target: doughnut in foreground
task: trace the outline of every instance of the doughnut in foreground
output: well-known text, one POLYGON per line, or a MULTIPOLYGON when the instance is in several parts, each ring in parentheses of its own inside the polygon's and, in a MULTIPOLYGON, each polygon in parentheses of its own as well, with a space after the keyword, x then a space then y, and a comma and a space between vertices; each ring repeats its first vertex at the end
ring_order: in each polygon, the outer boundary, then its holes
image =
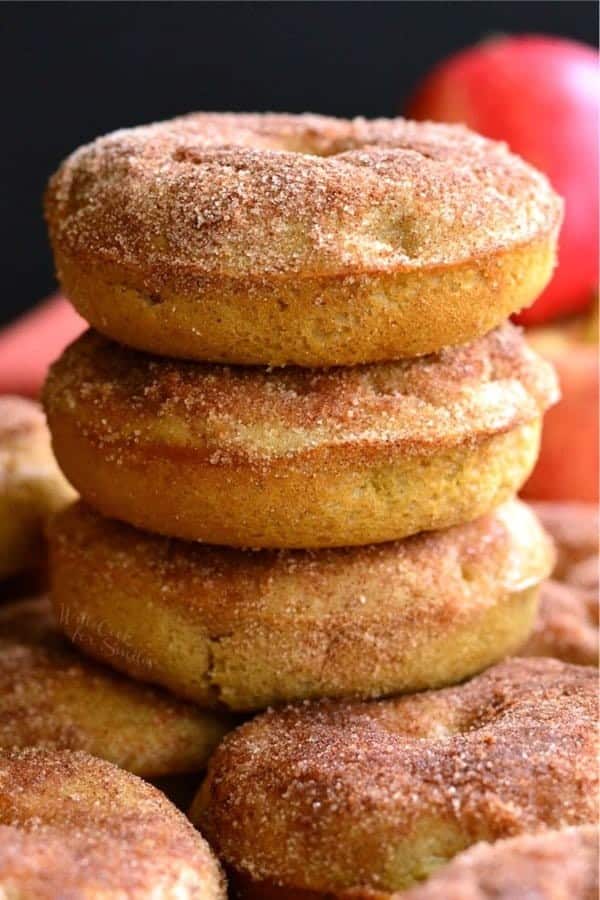
POLYGON ((512 659, 490 669, 461 686, 394 699, 355 704, 322 701, 265 713, 228 735, 211 760, 206 778, 190 813, 232 875, 251 880, 257 897, 262 885, 334 893, 357 886, 389 891, 402 889, 425 878, 446 861, 473 844, 541 830, 596 822, 598 813, 597 726, 597 672, 547 659, 512 659))
POLYGON ((519 330, 508 324, 471 344, 419 359, 329 370, 236 368, 164 360, 122 348, 90 331, 70 346, 52 369, 44 392, 54 449, 61 466, 84 499, 104 514, 158 534, 230 546, 291 548, 361 545, 398 539, 424 530, 453 526, 478 517, 512 496, 526 479, 537 457, 542 412, 558 398, 554 370, 528 347, 519 330))
POLYGON ((0 397, 0 579, 12 576, 23 571, 38 568, 43 562, 43 529, 46 518, 75 497, 75 492, 67 483, 54 460, 44 414, 36 403, 21 397, 8 395, 0 397))
POLYGON ((223 876, 207 844, 184 817, 158 790, 115 766, 81 752, 30 750, 0 751, 0 895, 15 900, 62 900, 66 898, 125 898, 136 900, 159 897, 163 900, 226 900, 223 876))
POLYGON ((545 177, 500 145, 456 126, 402 120, 348 121, 318 116, 196 114, 153 125, 118 131, 75 151, 52 177, 46 197, 46 211, 58 274, 66 294, 93 327, 122 343, 161 355, 243 364, 323 366, 372 362, 432 352, 479 337, 538 296, 551 275, 562 205, 545 177))
POLYGON ((166 692, 138 684, 82 656, 61 634, 47 599, 41 598, 6 605, 0 608, 0 749, 34 746, 60 750, 83 750, 146 778, 203 770, 209 756, 230 725, 226 717, 209 714, 169 696, 166 692))
POLYGON ((381 545, 312 551, 247 551, 198 545, 150 535, 101 516, 79 502, 56 517, 49 531, 53 604, 65 631, 85 652, 139 679, 158 683, 204 706, 225 705, 233 710, 250 710, 313 697, 370 697, 455 683, 516 651, 528 635, 535 619, 539 583, 550 573, 554 559, 552 545, 528 507, 514 500, 472 523, 381 545))
POLYGON ((339 900, 597 900, 599 888, 598 879, 598 826, 584 825, 531 835, 522 835, 492 844, 482 843, 460 854, 451 862, 436 873, 424 884, 403 892, 392 894, 360 889, 339 895, 339 900))

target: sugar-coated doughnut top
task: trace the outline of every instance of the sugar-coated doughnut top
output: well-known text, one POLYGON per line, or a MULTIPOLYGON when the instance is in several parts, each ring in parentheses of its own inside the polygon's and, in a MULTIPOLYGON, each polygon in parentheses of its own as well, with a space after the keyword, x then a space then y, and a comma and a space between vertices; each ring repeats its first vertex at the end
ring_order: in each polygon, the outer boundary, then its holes
POLYGON ((305 275, 335 275, 452 265, 472 258, 548 237, 558 226, 563 205, 544 177, 501 144, 483 138, 461 126, 414 122, 403 119, 345 120, 312 115, 196 113, 161 123, 114 132, 74 152, 51 179, 47 195, 47 216, 55 249, 90 262, 112 263, 140 271, 156 289, 166 282, 186 288, 198 278, 227 276, 256 282, 263 278, 305 275))
POLYGON ((323 884, 371 884, 374 867, 391 882, 401 846, 409 860, 421 849, 428 833, 434 851, 443 826, 449 841, 460 839, 457 850, 483 838, 491 840, 526 832, 594 821, 597 814, 596 720, 598 675, 590 668, 571 666, 551 659, 511 659, 492 668, 463 685, 409 696, 364 703, 317 702, 267 712, 226 737, 211 761, 208 777, 192 813, 225 861, 254 878, 321 889, 323 884))

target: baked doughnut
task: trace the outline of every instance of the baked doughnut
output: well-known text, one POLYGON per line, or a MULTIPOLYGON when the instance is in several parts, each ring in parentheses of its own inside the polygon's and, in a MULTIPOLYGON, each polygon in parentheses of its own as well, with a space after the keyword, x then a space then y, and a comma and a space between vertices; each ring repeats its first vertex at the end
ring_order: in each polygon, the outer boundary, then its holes
POLYGON ((557 558, 554 577, 560 580, 569 580, 571 570, 579 563, 592 557, 598 558, 600 533, 599 513, 597 504, 577 502, 536 502, 531 505, 544 526, 554 539, 557 550, 557 558))
POLYGON ((599 599, 597 590, 590 591, 553 580, 549 580, 542 585, 538 613, 532 633, 519 654, 523 656, 549 656, 571 663, 597 666, 599 658, 599 599))
POLYGON ((31 748, 18 751, 0 751, 0 896, 16 900, 65 900, 69 898, 90 898, 141 900, 153 897, 170 900, 225 900, 224 879, 208 845, 184 817, 158 790, 115 766, 81 752, 54 752, 31 748))
POLYGON ((592 555, 581 560, 570 567, 565 577, 565 582, 577 588, 598 594, 600 579, 600 560, 597 552, 592 555))
POLYGON ((539 582, 549 574, 554 558, 552 546, 528 507, 514 500, 473 523, 388 544, 315 551, 247 551, 191 544, 150 535, 98 515, 79 502, 59 515, 50 529, 52 592, 56 612, 66 633, 86 652, 135 677, 164 685, 175 693, 208 707, 223 704, 234 710, 252 710, 284 702, 322 696, 375 696, 454 683, 517 651, 527 636, 535 618, 539 582))
POLYGON ((447 860, 474 843, 571 825, 595 823, 598 813, 596 748, 597 673, 587 667, 577 667, 548 659, 510 659, 460 686, 399 698, 354 704, 326 700, 264 713, 227 736, 210 761, 206 779, 190 813, 237 882, 242 896, 269 897, 269 885, 284 888, 279 897, 303 897, 288 891, 338 892, 358 886, 390 891, 402 889, 429 875, 447 860))
POLYGON ((519 330, 508 324, 473 343, 416 360, 331 370, 234 368, 163 360, 119 347, 90 331, 72 345, 52 368, 45 390, 45 402, 58 462, 85 499, 102 513, 156 533, 217 544, 247 547, 315 547, 357 545, 381 542, 474 519, 513 495, 525 479, 536 460, 542 412, 558 398, 554 370, 529 349, 519 330))
POLYGON ((9 395, 0 397, 0 580, 26 570, 39 567, 43 561, 42 542, 43 525, 48 515, 73 499, 76 495, 59 470, 53 457, 44 414, 38 405, 24 398, 9 395))
POLYGON ((392 894, 362 889, 345 892, 337 897, 344 900, 598 900, 598 826, 584 825, 531 835, 522 835, 492 844, 482 843, 460 854, 423 884, 404 892, 392 894))
POLYGON ((551 276, 562 204, 545 177, 500 145, 460 127, 402 120, 350 121, 313 116, 196 114, 153 125, 118 131, 74 152, 51 179, 46 199, 46 212, 59 280, 78 311, 98 330, 125 344, 161 355, 243 364, 323 366, 372 362, 427 353, 480 336, 535 299, 551 276))
POLYGON ((204 712, 157 689, 138 684, 84 657, 67 642, 59 630, 47 598, 40 598, 0 607, 0 748, 39 746, 55 749, 85 750, 146 778, 201 770, 220 739, 232 724, 227 717, 204 712))

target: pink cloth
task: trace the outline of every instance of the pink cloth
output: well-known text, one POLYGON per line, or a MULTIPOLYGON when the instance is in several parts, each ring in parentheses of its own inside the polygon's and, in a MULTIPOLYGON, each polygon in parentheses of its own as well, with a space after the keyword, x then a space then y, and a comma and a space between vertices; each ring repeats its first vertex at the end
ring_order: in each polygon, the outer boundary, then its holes
POLYGON ((59 296, 53 296, 0 332, 0 394, 13 393, 34 397, 38 396, 49 366, 60 354, 64 348, 82 332, 87 326, 84 320, 77 314, 65 299, 59 296))

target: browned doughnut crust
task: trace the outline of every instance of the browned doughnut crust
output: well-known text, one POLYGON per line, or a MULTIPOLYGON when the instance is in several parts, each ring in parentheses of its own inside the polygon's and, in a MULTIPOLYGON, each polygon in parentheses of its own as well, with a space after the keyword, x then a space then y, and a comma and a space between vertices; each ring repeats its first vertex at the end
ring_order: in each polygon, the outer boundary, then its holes
POLYGON ((546 656, 581 665, 597 666, 599 658, 599 600, 597 588, 593 590, 585 589, 552 580, 543 583, 541 591, 539 611, 532 633, 525 645, 518 653, 522 656, 546 656))
POLYGON ((206 713, 157 689, 140 685, 84 657, 68 643, 59 630, 47 597, 10 604, 0 609, 0 748, 38 746, 54 749, 83 750, 146 778, 202 770, 210 754, 231 725, 226 716, 206 713))
POLYGON ((338 896, 338 900, 597 900, 599 887, 598 878, 598 826, 588 825, 544 832, 534 835, 522 835, 492 844, 482 843, 460 854, 451 862, 436 873, 424 884, 405 892, 391 894, 367 890, 353 890, 338 896))
POLYGON ((106 515, 158 533, 217 544, 252 547, 310 547, 357 545, 396 539, 419 531, 451 526, 480 516, 510 497, 526 479, 537 455, 541 413, 558 398, 554 370, 532 352, 517 329, 508 324, 471 344, 414 360, 329 370, 236 368, 165 360, 124 349, 90 331, 75 342, 52 368, 44 394, 57 459, 86 501, 106 515))
POLYGON ((0 895, 8 900, 88 900, 148 900, 151 896, 167 900, 226 900, 222 874, 207 844, 183 816, 159 791, 132 775, 104 761, 80 752, 29 750, 0 751, 0 895))
POLYGON ((63 628, 84 651, 137 678, 157 683, 204 706, 225 705, 234 710, 250 710, 312 697, 370 697, 454 683, 517 651, 534 624, 539 582, 550 573, 554 557, 551 545, 527 506, 514 501, 472 523, 387 544, 314 551, 246 551, 190 544, 150 535, 100 516, 79 502, 54 519, 50 534, 53 603, 63 628))
POLYGON ((80 313, 100 331, 126 344, 163 355, 244 364, 295 364, 313 366, 370 362, 437 351, 443 346, 466 342, 498 325, 512 312, 533 301, 551 275, 562 205, 545 178, 506 149, 461 127, 402 120, 348 121, 317 116, 194 114, 158 124, 118 131, 75 151, 49 182, 46 210, 59 278, 80 313))
POLYGON ((357 704, 323 701, 267 712, 227 736, 211 760, 207 778, 190 813, 224 863, 259 884, 262 880, 292 889, 334 892, 359 885, 391 891, 408 887, 472 844, 552 828, 596 822, 598 813, 596 748, 597 680, 595 671, 547 659, 513 659, 492 668, 461 686, 401 698, 357 704))
POLYGON ((49 515, 74 499, 75 493, 59 470, 51 450, 49 435, 44 414, 39 405, 23 397, 8 395, 0 397, 0 579, 41 568, 44 564, 43 527, 49 515))
POLYGON ((597 504, 578 502, 535 502, 532 506, 544 526, 554 538, 558 553, 554 577, 560 580, 569 580, 570 570, 580 562, 598 556, 600 535, 599 512, 597 504))

